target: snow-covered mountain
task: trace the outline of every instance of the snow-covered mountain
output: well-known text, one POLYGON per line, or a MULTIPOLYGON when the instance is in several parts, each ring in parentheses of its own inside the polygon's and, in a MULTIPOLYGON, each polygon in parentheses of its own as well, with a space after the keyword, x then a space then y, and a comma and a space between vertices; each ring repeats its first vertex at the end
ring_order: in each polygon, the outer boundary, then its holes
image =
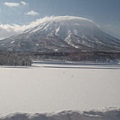
POLYGON ((44 19, 40 19, 38 23, 40 24, 36 24, 32 27, 26 30, 21 34, 5 39, 1 41, 0 42, 0 48, 3 49, 7 49, 11 51, 15 50, 16 51, 43 51, 41 52, 52 51, 56 52, 59 51, 73 51, 77 50, 84 51, 98 50, 103 51, 120 51, 120 40, 105 33, 106 32, 101 31, 98 25, 92 21, 88 19, 79 17, 69 16, 59 16, 55 17, 49 17, 44 19))
POLYGON ((112 109, 114 110, 99 111, 97 110, 83 111, 83 112, 68 110, 70 111, 64 111, 57 113, 47 113, 43 114, 42 112, 42 114, 38 113, 34 114, 18 113, 5 116, 0 118, 0 120, 120 120, 120 109, 114 109, 116 110, 112 109))

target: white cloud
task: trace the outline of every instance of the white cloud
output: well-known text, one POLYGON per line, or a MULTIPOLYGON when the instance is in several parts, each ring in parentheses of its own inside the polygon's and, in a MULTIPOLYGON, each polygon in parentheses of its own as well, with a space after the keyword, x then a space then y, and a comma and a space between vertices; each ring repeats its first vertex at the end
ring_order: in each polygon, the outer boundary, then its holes
POLYGON ((31 12, 25 13, 26 15, 35 16, 39 15, 39 13, 34 11, 29 11, 31 12))
POLYGON ((13 35, 15 35, 21 33, 25 30, 35 26, 39 24, 40 23, 42 23, 40 21, 42 20, 40 19, 37 20, 27 25, 22 25, 12 24, 14 25, 6 24, 0 24, 0 39, 9 37, 13 35))
POLYGON ((23 1, 21 1, 21 3, 24 7, 25 6, 29 3, 27 3, 23 1))
POLYGON ((20 29, 21 27, 17 25, 1 24, 0 27, 0 39, 9 37, 13 35, 15 35, 23 31, 20 29))
POLYGON ((21 33, 25 30, 36 26, 40 24, 41 23, 42 23, 48 19, 50 18, 46 17, 45 18, 39 19, 35 21, 30 23, 27 25, 22 25, 12 24, 14 25, 6 24, 0 24, 0 39, 9 37, 13 35, 15 35, 21 33))
POLYGON ((23 1, 19 2, 21 3, 13 2, 5 2, 4 5, 8 7, 14 7, 25 6, 29 4, 23 1))
POLYGON ((21 5, 19 3, 11 2, 6 2, 3 4, 9 7, 19 7, 21 5))

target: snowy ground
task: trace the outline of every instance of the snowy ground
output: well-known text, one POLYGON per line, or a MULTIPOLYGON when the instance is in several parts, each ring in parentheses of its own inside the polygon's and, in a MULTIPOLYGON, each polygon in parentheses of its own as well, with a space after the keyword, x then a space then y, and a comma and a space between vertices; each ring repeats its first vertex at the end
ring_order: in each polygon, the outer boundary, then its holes
POLYGON ((43 64, 33 64, 33 66, 31 67, 0 67, 0 113, 3 114, 7 114, 16 112, 35 113, 49 112, 53 112, 65 110, 75 110, 96 109, 106 107, 119 107, 120 109, 120 66, 118 65, 63 65, 43 64))

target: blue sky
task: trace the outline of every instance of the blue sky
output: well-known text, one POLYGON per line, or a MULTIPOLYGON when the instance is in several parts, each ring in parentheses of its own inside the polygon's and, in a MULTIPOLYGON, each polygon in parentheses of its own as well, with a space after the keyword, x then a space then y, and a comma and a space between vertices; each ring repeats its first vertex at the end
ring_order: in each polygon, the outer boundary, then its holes
MULTIPOLYGON (((14 24, 21 25, 26 25, 35 20, 38 19, 42 18, 46 16, 58 16, 67 15, 84 17, 92 20, 101 26, 101 29, 113 35, 118 38, 120 38, 120 34, 119 36, 120 30, 120 0, 0 0, 0 31, 5 34, 5 26, 7 30, 8 25, 11 26, 11 30, 14 24), (4 29, 4 32, 1 30, 4 29)), ((2 37, 4 37, 3 34, 2 37)))

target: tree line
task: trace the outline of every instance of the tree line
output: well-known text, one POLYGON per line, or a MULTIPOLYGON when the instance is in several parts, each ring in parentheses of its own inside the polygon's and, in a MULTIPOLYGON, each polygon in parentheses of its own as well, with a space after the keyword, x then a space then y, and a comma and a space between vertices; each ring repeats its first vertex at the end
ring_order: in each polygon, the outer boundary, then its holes
POLYGON ((120 60, 120 52, 111 52, 107 51, 109 52, 103 51, 86 51, 84 52, 78 51, 74 52, 59 52, 53 53, 55 52, 46 53, 40 52, 36 52, 32 54, 33 58, 33 59, 37 60, 35 59, 40 60, 54 60, 69 61, 84 61, 88 62, 86 61, 99 62, 119 62, 120 60))
POLYGON ((51 60, 68 61, 72 61, 77 62, 82 61, 89 62, 87 61, 96 62, 102 62, 102 63, 106 62, 110 63, 111 62, 117 63, 120 62, 120 52, 113 52, 97 51, 88 51, 83 52, 79 51, 75 52, 44 52, 46 53, 42 52, 13 52, 3 51, 5 52, 0 52, 0 65, 11 66, 31 66, 33 60, 51 60))
POLYGON ((31 66, 32 62, 31 56, 29 54, 23 53, 14 52, 10 52, 6 51, 8 52, 0 52, 0 65, 11 66, 31 66))

